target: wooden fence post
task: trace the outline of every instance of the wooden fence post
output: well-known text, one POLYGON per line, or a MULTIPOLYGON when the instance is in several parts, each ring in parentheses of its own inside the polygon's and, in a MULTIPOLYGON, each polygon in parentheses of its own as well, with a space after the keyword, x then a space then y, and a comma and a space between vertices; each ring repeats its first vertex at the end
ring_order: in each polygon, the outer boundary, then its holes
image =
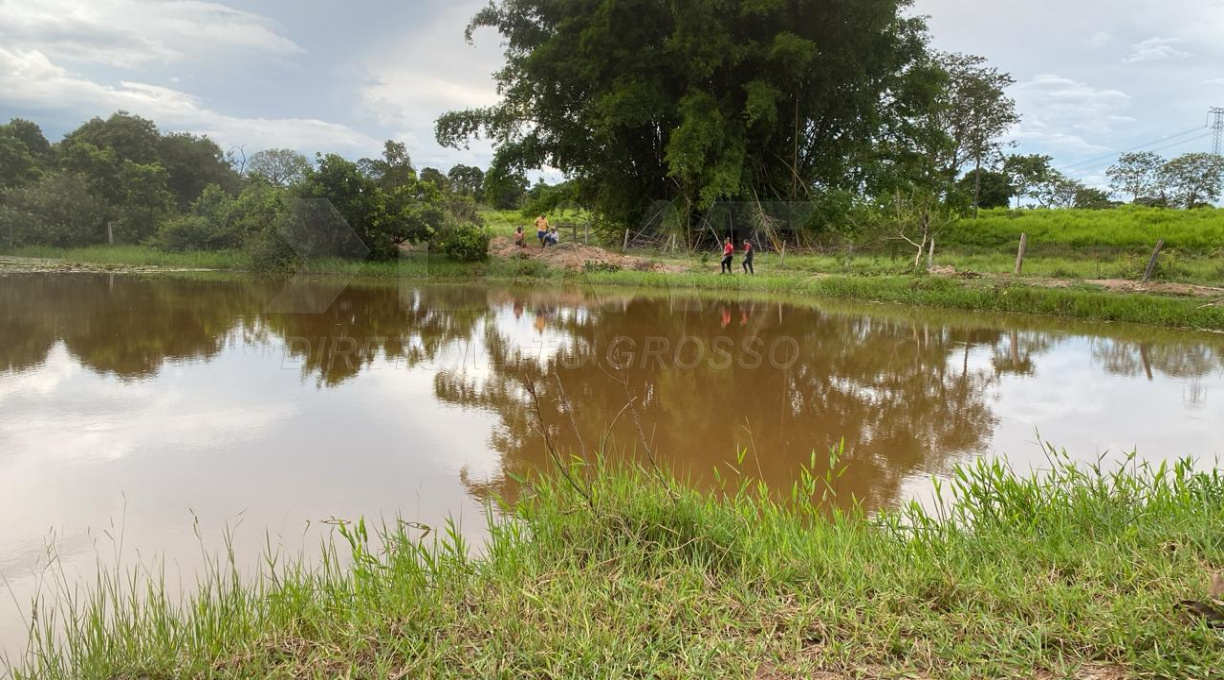
POLYGON ((1020 241, 1014 272, 1014 276, 1020 276, 1021 274, 1027 246, 1027 233, 1021 233, 1020 241))
POLYGON ((1164 240, 1160 238, 1152 254, 1144 274, 1142 282, 1147 283, 1149 282, 1156 268, 1158 258, 1164 246, 1164 240))
POLYGON ((627 249, 630 236, 630 229, 626 227, 625 234, 622 249, 623 252, 627 252, 627 249))

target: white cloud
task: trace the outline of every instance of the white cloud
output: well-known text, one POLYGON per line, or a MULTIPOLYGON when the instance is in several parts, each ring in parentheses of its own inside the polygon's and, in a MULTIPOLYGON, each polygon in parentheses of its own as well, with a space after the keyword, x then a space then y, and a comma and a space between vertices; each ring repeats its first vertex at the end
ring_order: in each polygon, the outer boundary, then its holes
POLYGON ((1103 47, 1113 42, 1113 35, 1107 32, 1101 31, 1094 34, 1089 40, 1089 44, 1094 47, 1103 47))
POLYGON ((4 91, 7 104, 31 109, 66 110, 80 111, 84 115, 123 110, 150 118, 167 130, 182 130, 210 135, 223 146, 245 145, 249 150, 277 146, 308 150, 372 152, 382 147, 379 140, 345 126, 313 119, 293 118, 244 118, 227 115, 208 108, 200 99, 182 91, 139 82, 122 81, 116 86, 107 85, 79 76, 56 64, 40 51, 14 51, 0 47, 0 91, 4 91))
POLYGON ((1120 90, 1095 88, 1085 83, 1057 75, 1043 74, 1014 86, 1011 91, 1025 117, 1013 133, 1013 138, 1019 141, 1036 143, 1069 153, 1081 153, 1105 150, 1109 148, 1091 140, 1101 137, 1111 136, 1117 124, 1133 122, 1132 118, 1121 114, 1131 105, 1131 97, 1120 90))
POLYGON ((419 165, 436 165, 444 168, 459 162, 483 165, 491 160, 493 148, 487 140, 473 141, 466 150, 441 149, 434 142, 434 120, 445 111, 489 106, 498 102, 497 87, 491 74, 501 65, 502 49, 490 31, 477 34, 475 46, 464 41, 462 28, 480 6, 478 2, 456 3, 415 28, 415 39, 398 39, 369 46, 362 65, 368 77, 359 92, 358 114, 396 132, 396 137, 406 141, 418 151, 413 157, 419 165))
POLYGON ((1159 37, 1153 37, 1133 45, 1132 53, 1124 59, 1124 63, 1142 63, 1162 61, 1172 59, 1185 59, 1192 55, 1188 52, 1174 46, 1182 43, 1181 39, 1167 39, 1159 37))
POLYGON ((37 49, 52 59, 129 68, 225 53, 231 57, 234 50, 251 51, 281 57, 291 57, 305 51, 281 32, 275 24, 259 15, 212 2, 193 0, 46 0, 0 0, 0 43, 12 49, 37 49))

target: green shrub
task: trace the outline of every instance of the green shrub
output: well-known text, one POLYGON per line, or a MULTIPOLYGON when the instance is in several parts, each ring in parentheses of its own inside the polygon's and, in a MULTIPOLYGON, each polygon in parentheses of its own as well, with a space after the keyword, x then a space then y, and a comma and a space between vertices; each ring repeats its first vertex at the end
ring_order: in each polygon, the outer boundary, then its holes
POLYGON ((248 239, 245 249, 250 262, 250 266, 255 272, 278 273, 294 271, 302 264, 301 258, 285 240, 272 228, 268 228, 248 239))
POLYGON ((192 250, 209 250, 215 247, 216 230, 210 221, 203 217, 192 215, 186 215, 169 219, 162 223, 155 238, 155 244, 159 249, 172 252, 182 252, 192 250))
POLYGON ((438 233, 435 238, 435 247, 445 255, 455 260, 473 262, 487 260, 490 240, 489 234, 482 228, 471 225, 453 225, 438 233))
POLYGON ((588 260, 584 262, 584 273, 598 273, 596 272, 613 273, 622 271, 622 267, 618 265, 608 262, 597 262, 588 260))
POLYGON ((545 278, 549 273, 549 267, 543 261, 532 259, 523 259, 518 261, 514 273, 515 277, 532 278, 545 278))

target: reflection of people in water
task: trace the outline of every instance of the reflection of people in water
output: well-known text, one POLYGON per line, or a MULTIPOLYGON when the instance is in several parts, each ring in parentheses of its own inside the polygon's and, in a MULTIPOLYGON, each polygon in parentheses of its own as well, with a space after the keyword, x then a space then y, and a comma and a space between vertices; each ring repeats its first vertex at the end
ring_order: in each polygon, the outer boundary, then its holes
POLYGON ((516 320, 521 319, 524 311, 524 306, 521 300, 515 300, 513 307, 513 313, 516 320))
POLYGON ((546 312, 544 308, 538 308, 535 313, 534 326, 538 333, 542 334, 546 328, 546 312))
POLYGON ((728 307, 724 306, 722 309, 722 316, 721 327, 725 329, 728 327, 731 322, 732 316, 731 311, 728 307))

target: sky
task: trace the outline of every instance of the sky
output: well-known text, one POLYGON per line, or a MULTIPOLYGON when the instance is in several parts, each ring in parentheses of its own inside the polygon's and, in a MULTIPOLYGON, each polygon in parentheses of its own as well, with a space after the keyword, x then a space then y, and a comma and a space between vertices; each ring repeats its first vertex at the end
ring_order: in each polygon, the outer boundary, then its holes
MULTIPOLYGON (((405 141, 417 166, 447 169, 458 162, 487 166, 493 151, 487 143, 474 142, 467 150, 443 149, 433 139, 433 122, 443 111, 492 104, 498 99, 492 74, 501 62, 500 37, 488 29, 477 33, 473 45, 463 39, 467 21, 487 0, 374 0, 340 3, 321 0, 0 0, 0 119, 22 116, 38 122, 53 140, 90 118, 123 109, 155 120, 163 130, 207 133, 227 149, 240 147, 248 155, 262 148, 285 147, 357 157, 377 154, 385 138, 405 141)), ((1050 153, 1058 167, 1091 184, 1104 184, 1103 172, 1117 152, 1144 146, 1165 154, 1210 150, 1207 109, 1224 103, 1224 0, 916 0, 911 12, 928 16, 936 49, 980 54, 1017 81, 1011 92, 1024 119, 1009 135, 1018 153, 1050 153)))

